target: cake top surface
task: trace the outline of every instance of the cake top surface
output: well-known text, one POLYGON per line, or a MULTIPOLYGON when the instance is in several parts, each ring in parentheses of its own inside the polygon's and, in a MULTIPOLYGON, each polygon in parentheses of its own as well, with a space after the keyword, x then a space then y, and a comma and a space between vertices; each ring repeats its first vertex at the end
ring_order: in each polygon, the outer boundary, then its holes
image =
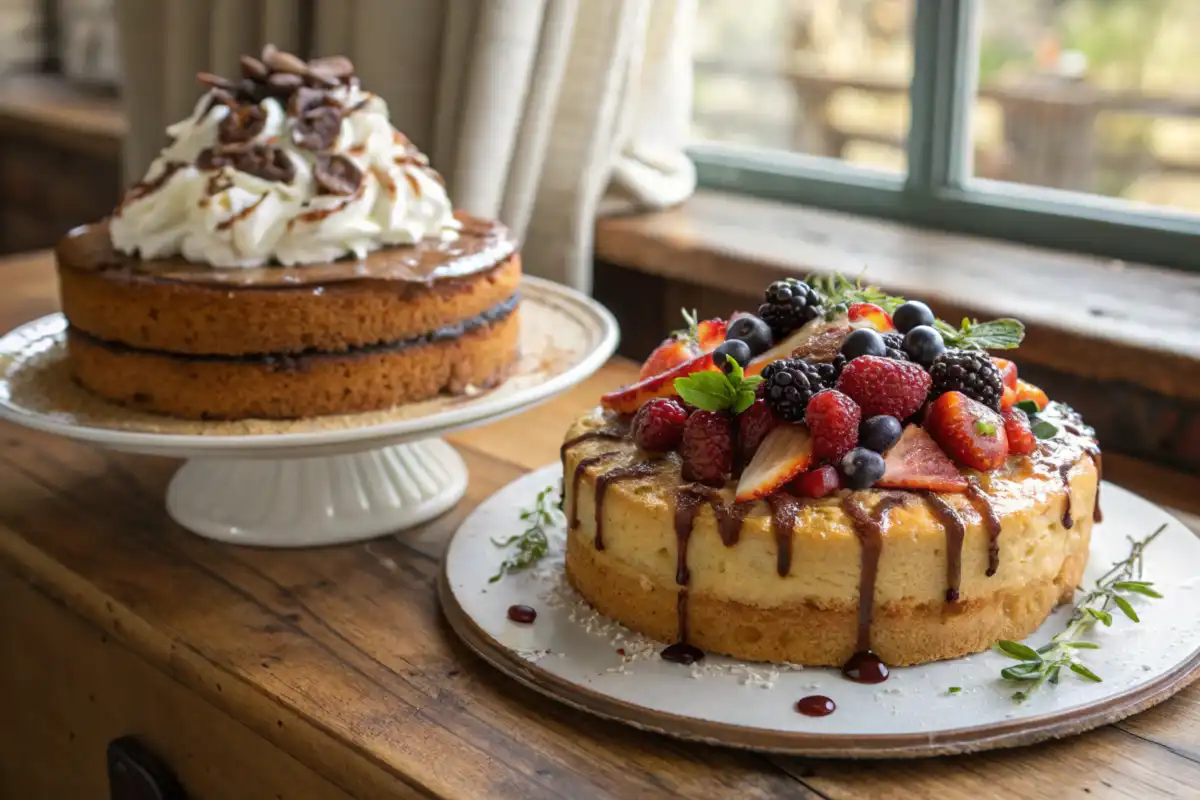
POLYGON ((175 258, 217 269, 324 264, 348 257, 362 259, 372 252, 393 245, 454 242, 462 229, 441 179, 424 154, 392 126, 385 101, 360 87, 352 62, 339 56, 306 61, 267 45, 259 58, 243 55, 239 80, 201 73, 199 79, 207 88, 189 117, 167 128, 170 141, 151 165, 145 177, 127 191, 106 227, 115 252, 147 260, 175 258))

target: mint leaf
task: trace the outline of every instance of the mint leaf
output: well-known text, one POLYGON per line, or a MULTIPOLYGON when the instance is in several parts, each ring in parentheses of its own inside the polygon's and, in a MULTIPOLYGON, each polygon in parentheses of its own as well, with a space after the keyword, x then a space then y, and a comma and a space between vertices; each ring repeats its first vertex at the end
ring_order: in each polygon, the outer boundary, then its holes
POLYGON ((740 414, 750 407, 755 401, 756 397, 753 389, 742 388, 738 390, 737 395, 733 409, 736 414, 740 414))
POLYGON ((1009 318, 980 322, 964 318, 958 330, 942 320, 935 320, 935 326, 942 335, 947 347, 964 349, 985 350, 994 350, 1013 349, 1019 346, 1024 337, 1024 326, 1020 321, 1009 318))
POLYGON ((1013 407, 1020 410, 1029 416, 1037 414, 1040 410, 1036 402, 1030 399, 1027 399, 1016 402, 1013 407))
POLYGON ((675 391, 688 403, 700 409, 711 411, 718 411, 730 408, 736 403, 736 393, 725 375, 718 371, 700 371, 686 377, 678 378, 674 381, 675 391))
POLYGON ((1059 429, 1056 425, 1044 419, 1038 418, 1032 421, 1031 428, 1032 433, 1039 439, 1050 439, 1057 435, 1059 429))

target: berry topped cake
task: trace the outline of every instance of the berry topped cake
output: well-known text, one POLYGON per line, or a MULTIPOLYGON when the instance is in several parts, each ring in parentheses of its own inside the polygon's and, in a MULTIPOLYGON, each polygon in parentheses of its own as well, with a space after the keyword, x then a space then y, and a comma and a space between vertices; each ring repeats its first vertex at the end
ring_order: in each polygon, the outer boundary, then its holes
POLYGON ((662 656, 687 663, 709 651, 746 659, 842 667, 848 678, 880 681, 890 665, 917 664, 982 651, 1001 639, 1021 639, 1038 628, 1057 604, 1071 598, 1086 566, 1092 523, 1099 520, 1100 453, 1092 432, 1075 413, 1019 377, 1015 363, 988 353, 1017 347, 1024 328, 1012 319, 952 326, 936 318, 928 306, 835 277, 805 282, 791 279, 771 284, 757 313, 699 322, 664 342, 645 363, 640 381, 606 395, 568 430, 561 450, 568 530, 566 568, 570 582, 594 608, 635 630, 670 643, 662 656))
POLYGON ((62 305, 69 323, 68 346, 71 373, 85 388, 110 400, 143 410, 195 419, 288 418, 367 411, 498 384, 507 376, 517 356, 517 294, 522 269, 514 240, 503 225, 454 211, 440 177, 422 153, 390 123, 387 104, 359 86, 352 63, 340 56, 305 61, 268 45, 259 58, 243 56, 238 80, 200 74, 206 90, 190 117, 168 128, 169 143, 108 219, 72 231, 56 248, 62 305))

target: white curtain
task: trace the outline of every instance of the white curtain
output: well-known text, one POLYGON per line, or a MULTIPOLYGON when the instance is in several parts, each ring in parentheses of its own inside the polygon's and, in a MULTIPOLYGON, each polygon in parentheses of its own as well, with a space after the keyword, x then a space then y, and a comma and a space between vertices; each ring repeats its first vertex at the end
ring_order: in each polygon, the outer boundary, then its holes
POLYGON ((126 179, 136 181, 161 146, 166 125, 189 114, 200 88, 193 77, 200 70, 235 75, 239 53, 257 53, 266 41, 305 56, 344 54, 353 58, 364 86, 388 100, 394 124, 426 152, 446 178, 454 204, 474 214, 501 219, 521 236, 527 271, 590 289, 592 231, 596 214, 664 207, 682 202, 694 189, 694 168, 683 154, 691 103, 691 38, 696 0, 116 0, 131 134, 126 144, 126 179))

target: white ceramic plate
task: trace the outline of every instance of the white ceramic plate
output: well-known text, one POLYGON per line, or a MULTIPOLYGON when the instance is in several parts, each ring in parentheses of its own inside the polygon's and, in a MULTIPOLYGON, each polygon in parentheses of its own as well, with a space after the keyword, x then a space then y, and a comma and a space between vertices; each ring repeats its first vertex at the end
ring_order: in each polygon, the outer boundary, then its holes
MULTIPOLYGON (((470 647, 501 670, 542 693, 593 713, 676 736, 764 750, 835 757, 899 757, 975 751, 1072 734, 1114 721, 1153 705, 1188 684, 1200 666, 1200 539, 1162 509, 1115 485, 1104 485, 1105 522, 1093 530, 1088 584, 1128 553, 1128 536, 1143 537, 1165 522, 1169 526, 1145 553, 1145 575, 1166 595, 1162 600, 1134 600, 1143 621, 1138 625, 1118 616, 1112 628, 1096 630, 1094 638, 1103 648, 1084 652, 1086 663, 1105 680, 1090 683, 1070 675, 1018 705, 1011 698, 1016 686, 998 678, 1001 668, 1016 663, 991 651, 951 661, 893 670, 889 681, 874 686, 851 683, 832 668, 781 668, 710 655, 692 668, 665 662, 656 655, 663 645, 631 632, 593 612, 566 584, 562 569, 562 530, 552 537, 552 554, 537 569, 490 583, 505 554, 489 540, 521 532, 520 509, 531 507, 538 490, 559 480, 557 463, 522 477, 481 504, 460 527, 448 547, 439 591, 449 621, 470 647), (828 717, 805 717, 792 708, 799 698, 814 694, 832 697, 838 709, 828 717), (505 614, 511 604, 530 604, 539 614, 533 626, 510 623, 505 614)), ((1038 647, 1060 629, 1069 613, 1064 607, 1027 641, 1038 647)))
POLYGON ((94 397, 70 381, 65 362, 65 318, 58 313, 24 324, 0 338, 0 417, 30 428, 130 452, 190 458, 220 456, 287 458, 337 454, 432 437, 519 411, 556 394, 588 377, 613 354, 619 337, 616 321, 604 307, 574 290, 546 280, 524 276, 521 289, 521 358, 514 375, 498 388, 474 396, 446 397, 372 413, 282 421, 196 422, 131 411, 94 397))

